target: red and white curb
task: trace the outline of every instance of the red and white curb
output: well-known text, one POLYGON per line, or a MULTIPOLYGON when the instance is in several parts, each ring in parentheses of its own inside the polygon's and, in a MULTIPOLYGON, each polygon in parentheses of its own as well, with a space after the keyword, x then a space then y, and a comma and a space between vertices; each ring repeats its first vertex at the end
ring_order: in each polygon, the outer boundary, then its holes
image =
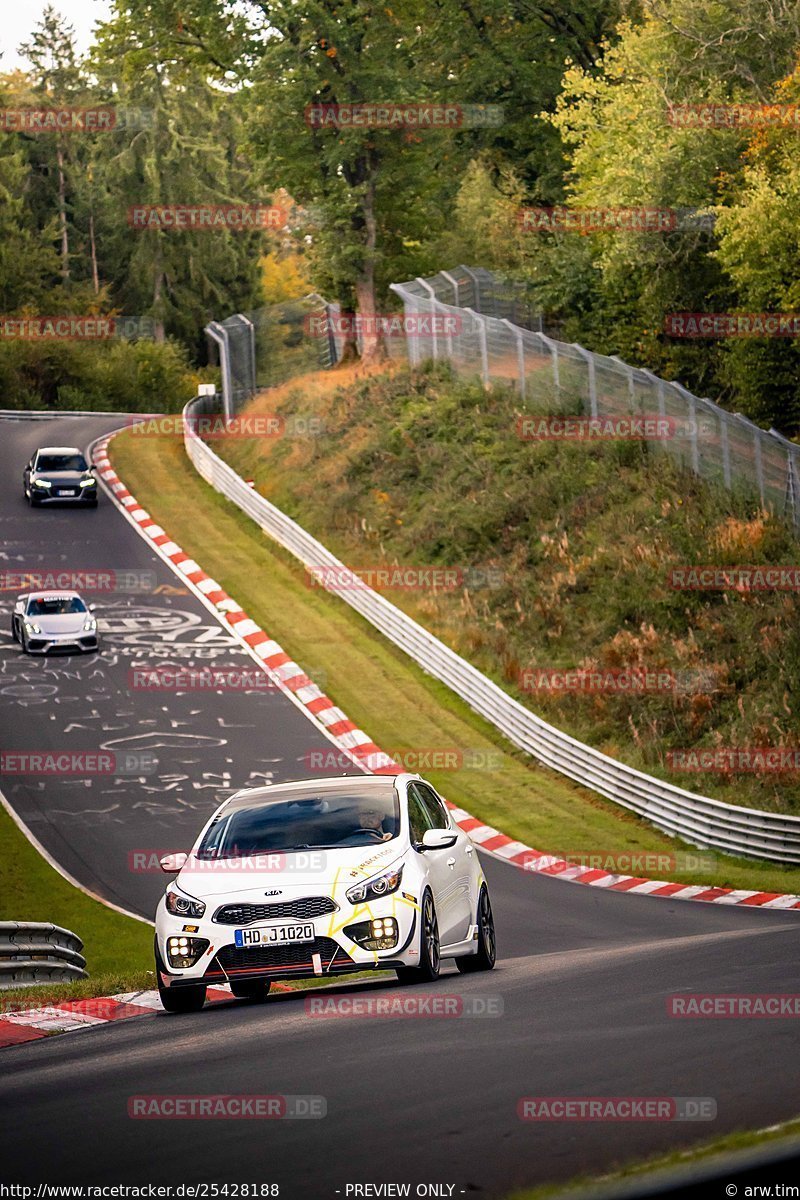
MULTIPOLYGON (((162 1010, 158 990, 146 990, 98 998, 59 1002, 31 1009, 7 1012, 0 1016, 0 1048, 41 1039, 55 1034, 78 1031, 120 1020, 155 1015, 162 1010)), ((208 988, 207 1000, 212 1003, 234 999, 228 986, 208 988)), ((273 982, 272 989, 276 991, 291 991, 288 986, 273 982)))

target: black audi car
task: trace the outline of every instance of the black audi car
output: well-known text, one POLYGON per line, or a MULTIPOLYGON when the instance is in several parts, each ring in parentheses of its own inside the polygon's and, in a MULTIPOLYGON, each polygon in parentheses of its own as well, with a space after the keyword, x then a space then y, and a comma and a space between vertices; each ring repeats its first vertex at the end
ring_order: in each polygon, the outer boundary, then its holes
POLYGON ((25 497, 32 506, 48 503, 74 503, 97 506, 97 481, 82 452, 74 447, 56 447, 40 447, 34 454, 24 470, 23 485, 25 497))

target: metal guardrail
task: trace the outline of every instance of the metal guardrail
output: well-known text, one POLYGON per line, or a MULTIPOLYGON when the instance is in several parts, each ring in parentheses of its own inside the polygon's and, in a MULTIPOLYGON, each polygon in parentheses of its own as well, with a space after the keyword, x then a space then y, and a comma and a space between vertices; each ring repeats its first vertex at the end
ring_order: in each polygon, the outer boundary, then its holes
MULTIPOLYGON (((113 411, 97 410, 37 410, 15 409, 0 409, 0 418, 7 419, 30 420, 48 420, 66 418, 101 417, 110 417, 126 419, 132 415, 120 410, 113 411)), ((158 413, 148 414, 144 413, 132 414, 144 421, 164 414, 158 413)))
MULTIPOLYGON (((443 682, 516 745, 549 767, 643 817, 667 833, 701 848, 712 847, 728 853, 788 863, 800 863, 800 818, 732 805, 684 790, 606 756, 545 722, 399 609, 359 580, 358 587, 337 589, 335 593, 431 675, 443 682)), ((209 397, 199 397, 184 408, 185 451, 201 477, 255 521, 266 534, 288 550, 307 567, 330 567, 338 581, 349 569, 298 524, 254 490, 194 433, 191 417, 209 409, 209 397)))
POLYGON ((17 987, 58 982, 67 982, 87 978, 86 961, 82 954, 83 942, 77 935, 59 926, 48 923, 2 921, 0 925, 0 991, 17 987))

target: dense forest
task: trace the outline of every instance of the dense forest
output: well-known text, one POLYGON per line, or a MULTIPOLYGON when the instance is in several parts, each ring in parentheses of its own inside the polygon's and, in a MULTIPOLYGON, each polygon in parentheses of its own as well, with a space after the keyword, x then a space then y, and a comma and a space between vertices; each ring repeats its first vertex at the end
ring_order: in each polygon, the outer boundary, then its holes
POLYGON ((112 18, 99 26, 89 54, 78 55, 68 21, 51 7, 24 47, 29 70, 0 74, 0 287, 3 316, 111 314, 129 318, 129 332, 106 343, 14 338, 0 338, 0 384, 12 405, 148 408, 184 400, 206 363, 205 322, 313 289, 362 314, 390 308, 389 283, 466 261, 524 280, 550 328, 564 338, 642 365, 792 436, 800 430, 800 387, 795 337, 677 339, 664 331, 669 313, 791 313, 796 302, 800 217, 800 9, 788 0, 739 0, 735 12, 713 0, 481 0, 398 0, 389 6, 361 0, 116 0, 112 18), (131 221, 132 210, 193 205, 267 207, 284 215, 261 226, 200 228, 131 221), (314 121, 308 112, 375 104, 451 107, 461 118, 438 126, 314 121), (578 211, 665 210, 678 216, 660 229, 521 221, 523 210, 556 206, 578 211), (105 127, 33 128, 14 113, 111 110, 105 127), (738 116, 708 121, 675 118, 700 106, 738 116))

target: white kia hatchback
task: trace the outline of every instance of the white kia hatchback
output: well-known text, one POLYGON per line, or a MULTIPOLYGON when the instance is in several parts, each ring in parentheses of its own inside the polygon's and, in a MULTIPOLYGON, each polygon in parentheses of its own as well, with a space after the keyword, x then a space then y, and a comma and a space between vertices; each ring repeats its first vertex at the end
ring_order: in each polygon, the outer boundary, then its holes
POLYGON ((402 774, 322 778, 241 791, 223 803, 205 826, 190 854, 171 854, 160 860, 164 871, 177 874, 157 907, 155 947, 157 979, 163 1007, 170 1012, 197 1011, 205 1002, 207 985, 229 984, 236 998, 263 1000, 274 979, 335 976, 357 971, 394 969, 402 982, 431 981, 438 976, 442 958, 453 958, 461 972, 492 969, 495 961, 495 934, 489 894, 475 846, 454 822, 436 789, 416 775, 402 774))

